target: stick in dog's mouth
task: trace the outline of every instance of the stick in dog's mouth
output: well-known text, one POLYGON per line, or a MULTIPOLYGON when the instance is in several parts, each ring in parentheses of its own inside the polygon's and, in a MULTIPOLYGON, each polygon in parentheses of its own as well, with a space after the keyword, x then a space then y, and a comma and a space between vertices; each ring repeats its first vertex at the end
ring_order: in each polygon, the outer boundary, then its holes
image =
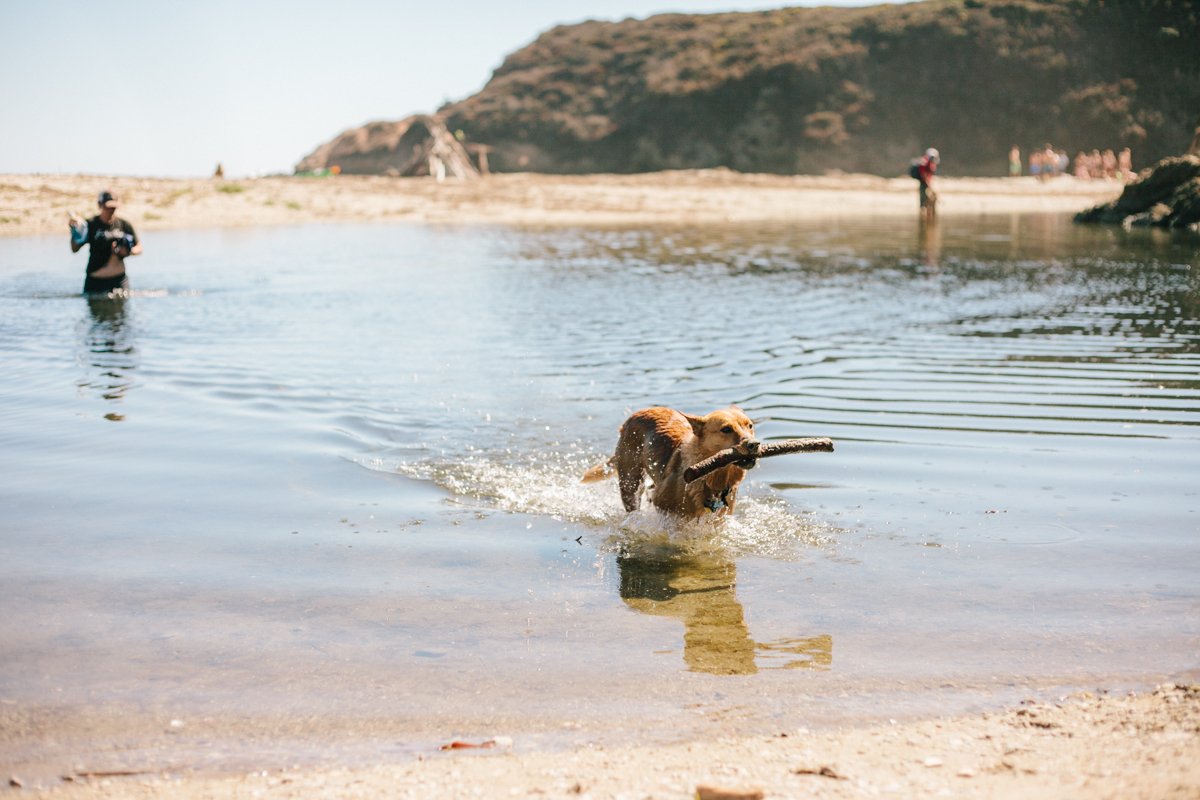
POLYGON ((757 442, 747 442, 747 450, 753 449, 755 453, 745 453, 733 448, 724 450, 688 468, 684 473, 684 479, 688 484, 727 465, 744 461, 751 462, 761 458, 800 452, 834 452, 832 439, 823 437, 794 439, 763 445, 757 442))

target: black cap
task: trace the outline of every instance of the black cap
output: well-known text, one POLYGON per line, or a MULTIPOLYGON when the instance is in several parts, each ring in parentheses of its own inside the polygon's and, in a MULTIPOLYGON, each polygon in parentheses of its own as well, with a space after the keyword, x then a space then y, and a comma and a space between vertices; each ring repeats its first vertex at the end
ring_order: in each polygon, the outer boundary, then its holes
POLYGON ((109 190, 105 190, 100 193, 98 197, 98 205, 115 208, 119 204, 119 200, 116 194, 109 190))

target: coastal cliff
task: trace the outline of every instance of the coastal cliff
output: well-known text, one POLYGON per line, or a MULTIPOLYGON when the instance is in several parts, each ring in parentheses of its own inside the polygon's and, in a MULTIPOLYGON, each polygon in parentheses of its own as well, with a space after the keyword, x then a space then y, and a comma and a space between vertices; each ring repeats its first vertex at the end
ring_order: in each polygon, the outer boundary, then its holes
MULTIPOLYGON (((1200 119, 1200 0, 927 0, 904 5, 857 8, 788 8, 772 11, 702 15, 666 14, 617 22, 590 22, 556 27, 506 58, 480 93, 440 109, 438 115, 468 140, 490 145, 492 170, 562 173, 631 172, 723 166, 744 172, 821 173, 832 169, 888 175, 903 174, 910 158, 929 146, 940 148, 946 174, 1006 175, 1008 149, 1016 142, 1023 150, 1049 142, 1073 155, 1080 150, 1132 147, 1137 163, 1146 164, 1185 150, 1200 119)), ((303 162, 367 171, 352 142, 373 137, 348 130, 336 150, 342 155, 303 162)))

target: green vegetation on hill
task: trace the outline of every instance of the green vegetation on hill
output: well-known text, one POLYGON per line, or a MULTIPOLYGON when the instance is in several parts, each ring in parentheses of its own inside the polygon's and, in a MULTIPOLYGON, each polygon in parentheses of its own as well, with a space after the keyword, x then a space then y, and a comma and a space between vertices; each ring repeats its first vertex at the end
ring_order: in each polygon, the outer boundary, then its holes
POLYGON ((1137 166, 1184 152, 1200 119, 1200 0, 928 0, 907 5, 860 8, 793 8, 763 12, 698 15, 665 14, 644 19, 559 26, 507 58, 481 92, 438 112, 471 140, 492 145, 491 164, 498 171, 621 172, 724 166, 747 172, 819 173, 833 168, 896 176, 927 146, 940 148, 947 174, 1006 175, 1008 148, 1016 142, 1023 150, 1049 142, 1069 152, 1131 146, 1137 166))

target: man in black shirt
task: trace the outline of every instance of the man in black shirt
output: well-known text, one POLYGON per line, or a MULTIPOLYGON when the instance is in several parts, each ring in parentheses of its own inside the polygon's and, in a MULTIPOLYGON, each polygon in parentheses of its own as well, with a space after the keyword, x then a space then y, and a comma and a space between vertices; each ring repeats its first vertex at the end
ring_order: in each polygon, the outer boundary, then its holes
POLYGON ((84 294, 107 294, 115 291, 126 292, 129 286, 124 264, 125 257, 142 253, 142 247, 132 226, 126 221, 115 216, 115 211, 120 202, 113 192, 107 190, 100 193, 98 200, 101 212, 86 222, 86 234, 83 229, 85 223, 77 217, 72 221, 72 252, 77 252, 87 243, 90 247, 90 251, 84 288, 84 294))

